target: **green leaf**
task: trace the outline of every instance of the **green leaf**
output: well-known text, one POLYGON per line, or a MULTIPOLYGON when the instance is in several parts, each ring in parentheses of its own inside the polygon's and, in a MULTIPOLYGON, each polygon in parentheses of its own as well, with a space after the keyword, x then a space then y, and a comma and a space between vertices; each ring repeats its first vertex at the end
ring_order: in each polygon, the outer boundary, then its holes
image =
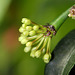
POLYGON ((45 75, 68 75, 71 70, 75 64, 75 30, 74 30, 71 32, 64 38, 59 42, 54 51, 54 58, 49 62, 50 63, 46 65, 45 71, 45 75))
POLYGON ((11 2, 11 0, 0 0, 0 25, 2 21, 7 10, 11 2))

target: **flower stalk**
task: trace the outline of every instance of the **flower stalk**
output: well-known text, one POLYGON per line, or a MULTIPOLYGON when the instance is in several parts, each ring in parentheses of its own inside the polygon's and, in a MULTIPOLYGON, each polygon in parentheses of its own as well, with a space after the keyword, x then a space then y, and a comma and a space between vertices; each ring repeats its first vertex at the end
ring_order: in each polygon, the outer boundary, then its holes
POLYGON ((75 14, 74 10, 75 12, 74 6, 71 8, 70 8, 67 10, 62 14, 55 20, 50 23, 50 26, 49 24, 45 25, 36 24, 36 23, 31 21, 30 19, 24 18, 23 18, 21 22, 22 22, 22 26, 20 27, 19 31, 21 34, 19 38, 19 41, 22 42, 20 43, 25 45, 24 52, 26 52, 26 53, 31 51, 30 56, 34 58, 34 57, 38 58, 42 55, 43 55, 43 59, 45 63, 48 63, 50 61, 51 57, 51 50, 50 52, 51 48, 51 41, 52 37, 56 34, 56 30, 57 32, 58 30, 62 24, 67 19, 68 15, 74 18, 75 14), (72 12, 73 9, 73 14, 72 12), (69 12, 70 10, 70 14, 69 12))
POLYGON ((57 18, 53 21, 50 23, 50 24, 54 26, 56 31, 58 30, 68 17, 69 13, 70 11, 71 15, 69 17, 73 17, 74 16, 75 18, 75 3, 73 6, 68 9, 57 18), (74 15, 71 10, 73 9, 74 11, 74 15))

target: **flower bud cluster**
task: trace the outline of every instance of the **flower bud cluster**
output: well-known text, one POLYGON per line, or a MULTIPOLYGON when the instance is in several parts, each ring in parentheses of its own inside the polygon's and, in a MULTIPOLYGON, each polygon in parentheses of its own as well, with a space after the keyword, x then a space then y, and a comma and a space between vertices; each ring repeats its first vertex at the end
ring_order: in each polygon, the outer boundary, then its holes
POLYGON ((21 34, 18 40, 22 43, 20 44, 24 44, 25 45, 24 52, 27 52, 25 53, 30 52, 30 56, 34 58, 34 57, 39 58, 41 56, 43 56, 43 59, 45 63, 48 63, 51 58, 50 49, 51 38, 53 35, 55 30, 51 30, 54 29, 50 26, 45 26, 37 24, 26 18, 23 18, 21 22, 22 22, 22 25, 19 29, 19 31, 21 34))
POLYGON ((73 6, 70 10, 68 16, 71 17, 73 18, 71 19, 75 19, 75 6, 73 6))

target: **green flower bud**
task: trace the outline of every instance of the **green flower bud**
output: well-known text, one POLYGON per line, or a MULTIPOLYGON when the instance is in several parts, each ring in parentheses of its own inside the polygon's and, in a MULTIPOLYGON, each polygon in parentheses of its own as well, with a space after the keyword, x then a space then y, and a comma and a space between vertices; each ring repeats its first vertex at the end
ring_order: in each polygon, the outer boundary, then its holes
POLYGON ((31 26, 27 26, 26 29, 27 31, 31 31, 32 29, 32 27, 31 26))
POLYGON ((17 39, 20 41, 23 41, 21 40, 25 38, 21 36, 17 39))
POLYGON ((25 35, 23 33, 19 36, 24 37, 25 37, 25 35))
POLYGON ((35 31, 39 30, 39 26, 38 25, 34 25, 36 26, 33 26, 33 28, 35 31))
POLYGON ((26 39, 22 39, 21 44, 26 44, 28 40, 26 39))
POLYGON ((23 34, 26 36, 28 36, 29 32, 28 31, 24 31, 23 34))
POLYGON ((20 27, 19 30, 19 32, 24 32, 25 29, 22 27, 20 27))
POLYGON ((29 32, 30 37, 31 36, 33 36, 37 33, 33 30, 29 32))
POLYGON ((49 62, 50 56, 48 53, 46 53, 43 58, 44 62, 47 63, 49 62))
POLYGON ((32 50, 34 51, 31 51, 30 56, 34 58, 35 56, 35 54, 36 50, 32 50))
POLYGON ((22 18, 22 23, 26 24, 27 25, 31 24, 31 21, 30 20, 26 18, 22 18))
POLYGON ((32 45, 32 42, 27 42, 26 45, 28 47, 32 45))
POLYGON ((37 49, 37 47, 33 47, 32 50, 33 51, 37 49))
POLYGON ((49 60, 44 60, 45 63, 49 63, 49 60))
POLYGON ((40 57, 41 53, 41 50, 39 50, 35 52, 35 56, 36 58, 40 57))
POLYGON ((25 28, 26 28, 27 25, 26 24, 22 24, 22 27, 25 28))
POLYGON ((30 51, 31 49, 31 47, 25 47, 24 49, 24 53, 25 51, 26 53, 30 51))

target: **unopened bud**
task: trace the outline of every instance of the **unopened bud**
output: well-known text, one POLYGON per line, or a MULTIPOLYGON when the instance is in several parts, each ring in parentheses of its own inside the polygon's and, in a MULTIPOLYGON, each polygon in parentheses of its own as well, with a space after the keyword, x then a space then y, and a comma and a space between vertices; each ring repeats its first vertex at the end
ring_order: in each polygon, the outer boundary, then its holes
POLYGON ((31 31, 32 29, 32 27, 31 26, 27 26, 26 29, 27 31, 31 31))
POLYGON ((40 57, 41 53, 41 50, 39 50, 35 52, 35 56, 36 58, 40 57))
POLYGON ((24 53, 25 51, 26 53, 30 51, 31 49, 31 47, 25 47, 24 49, 24 53))
POLYGON ((19 30, 19 32, 24 32, 25 29, 22 27, 20 27, 19 30))
POLYGON ((32 45, 32 42, 27 42, 26 45, 28 47, 32 45))
POLYGON ((37 33, 33 30, 29 32, 30 37, 31 36, 33 36, 37 33))
POLYGON ((35 56, 35 54, 36 50, 32 50, 34 51, 31 51, 30 56, 34 58, 35 56))
POLYGON ((25 28, 26 28, 27 25, 26 24, 22 24, 22 27, 25 28))
POLYGON ((32 50, 33 51, 37 49, 37 47, 33 47, 32 50))
POLYGON ((40 26, 36 25, 32 27, 34 28, 33 29, 36 31, 40 28, 38 27, 40 26))
POLYGON ((28 40, 27 39, 23 39, 21 42, 21 44, 26 44, 28 40))
POLYGON ((21 40, 25 38, 21 36, 17 39, 20 41, 23 41, 21 40))
POLYGON ((45 63, 49 63, 49 61, 51 58, 51 54, 46 53, 43 58, 43 59, 45 63))
POLYGON ((29 32, 28 31, 24 31, 23 34, 26 36, 28 36, 29 32))
POLYGON ((26 18, 22 18, 22 23, 26 24, 27 25, 31 24, 31 21, 30 20, 26 18))

